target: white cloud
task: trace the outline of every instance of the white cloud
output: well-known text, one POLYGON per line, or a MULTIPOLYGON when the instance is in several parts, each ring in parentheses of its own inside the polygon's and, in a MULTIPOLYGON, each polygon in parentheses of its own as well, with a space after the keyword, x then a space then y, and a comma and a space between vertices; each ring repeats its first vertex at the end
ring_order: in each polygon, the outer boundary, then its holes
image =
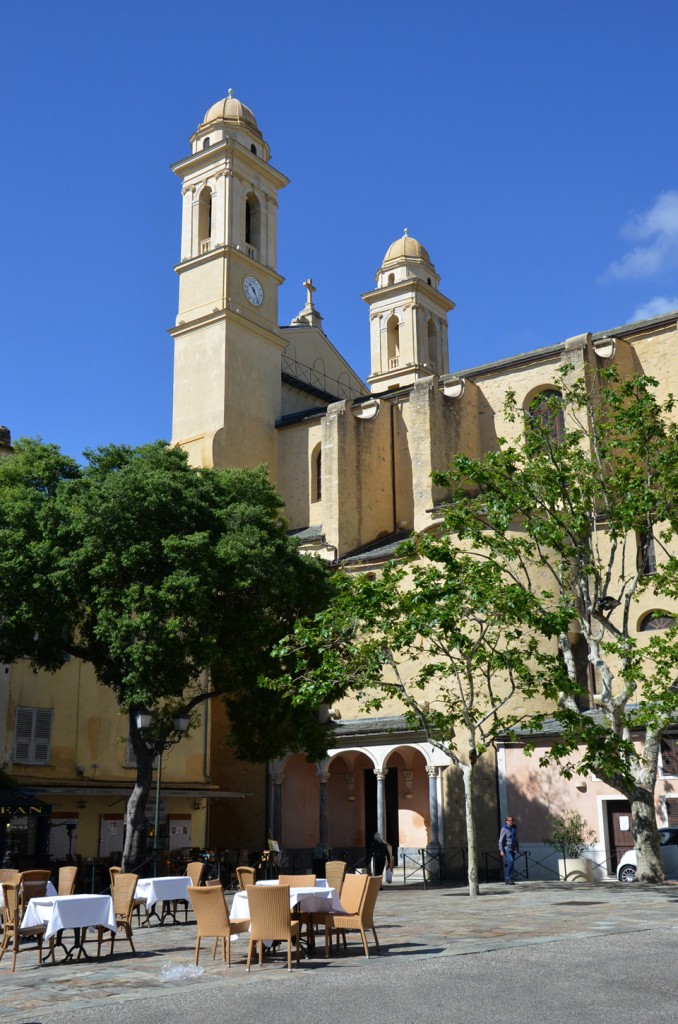
POLYGON ((672 298, 660 296, 656 296, 637 308, 632 315, 631 322, 648 319, 670 312, 678 310, 678 296, 672 298))
POLYGON ((678 191, 668 191, 661 194, 650 209, 631 218, 622 228, 622 234, 632 241, 639 243, 608 267, 606 276, 621 279, 650 277, 678 264, 678 191))

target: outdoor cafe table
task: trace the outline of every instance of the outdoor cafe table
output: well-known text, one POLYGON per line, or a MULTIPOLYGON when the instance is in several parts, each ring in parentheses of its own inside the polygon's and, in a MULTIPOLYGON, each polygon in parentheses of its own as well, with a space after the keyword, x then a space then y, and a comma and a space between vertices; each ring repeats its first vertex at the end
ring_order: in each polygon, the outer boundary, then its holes
POLYGON ((49 939, 56 935, 58 944, 63 946, 66 952, 65 960, 74 959, 74 950, 78 951, 78 960, 82 954, 88 956, 84 947, 85 935, 88 927, 101 926, 116 933, 116 921, 111 897, 106 895, 86 894, 79 895, 43 897, 34 898, 29 901, 21 925, 22 929, 46 925, 45 939, 49 939), (75 929, 75 943, 68 949, 61 940, 60 933, 67 929, 75 929))
MULTIPOLYGON (((341 912, 342 908, 336 889, 322 883, 322 879, 320 885, 304 887, 296 886, 290 887, 290 910, 295 909, 306 913, 341 912)), ((234 894, 230 915, 233 920, 248 918, 249 912, 246 892, 239 891, 234 894)), ((265 881, 256 883, 258 885, 278 885, 277 881, 265 881)))
POLYGON ((148 915, 155 914, 161 924, 168 915, 176 922, 176 914, 169 908, 172 903, 179 900, 188 901, 187 887, 192 885, 191 877, 185 876, 169 876, 145 878, 138 881, 135 892, 135 898, 145 900, 148 915), (160 916, 153 909, 157 903, 161 903, 162 907, 160 916))

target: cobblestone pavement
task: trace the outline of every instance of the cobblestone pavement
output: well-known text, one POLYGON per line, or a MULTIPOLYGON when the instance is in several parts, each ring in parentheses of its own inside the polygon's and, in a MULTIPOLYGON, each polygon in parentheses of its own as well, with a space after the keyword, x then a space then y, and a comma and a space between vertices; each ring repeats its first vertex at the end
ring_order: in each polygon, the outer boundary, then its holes
MULTIPOLYGON (((397 968, 400 959, 431 959, 583 937, 678 928, 678 884, 656 887, 615 883, 573 884, 558 882, 524 882, 511 887, 498 884, 483 885, 478 899, 470 899, 464 888, 434 886, 426 890, 418 886, 384 888, 376 905, 375 920, 382 949, 381 957, 364 958, 358 934, 350 934, 348 952, 325 961, 322 935, 316 955, 303 958, 300 971, 387 971, 397 968)), ((188 922, 134 929, 135 957, 123 936, 116 940, 114 956, 63 963, 55 963, 38 964, 34 948, 20 952, 15 973, 11 974, 11 956, 6 953, 0 964, 0 1021, 48 1022, 52 1011, 75 1013, 82 1008, 150 997, 189 985, 214 988, 287 980, 286 956, 267 957, 262 967, 254 966, 250 975, 245 972, 246 935, 232 945, 233 965, 229 970, 221 960, 211 961, 211 942, 203 942, 201 957, 202 975, 188 980, 167 980, 161 972, 169 960, 175 967, 193 964, 196 927, 190 911, 188 922)), ((96 944, 88 940, 88 948, 94 953, 96 944)))

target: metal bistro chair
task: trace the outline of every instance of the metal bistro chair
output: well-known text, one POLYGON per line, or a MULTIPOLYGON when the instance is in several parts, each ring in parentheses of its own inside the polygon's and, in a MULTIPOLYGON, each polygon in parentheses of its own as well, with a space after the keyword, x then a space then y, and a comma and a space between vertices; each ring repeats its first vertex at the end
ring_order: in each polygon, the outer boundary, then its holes
POLYGON ((2 909, 3 927, 2 942, 0 946, 0 961, 12 941, 12 974, 15 970, 16 958, 21 948, 21 942, 23 938, 36 940, 38 955, 38 963, 42 963, 42 947, 46 926, 42 925, 33 927, 21 928, 22 913, 19 891, 19 885, 15 883, 3 882, 1 886, 3 895, 3 905, 2 909))
POLYGON ((195 964, 198 965, 201 942, 202 938, 213 938, 212 960, 215 959, 218 940, 221 939, 222 947, 222 956, 230 969, 231 963, 231 936, 248 931, 250 926, 249 919, 231 920, 224 896, 223 888, 218 882, 213 885, 199 887, 195 886, 188 887, 187 892, 197 921, 197 936, 195 952, 195 964))
POLYGON ((263 950, 264 942, 286 941, 288 945, 287 955, 288 971, 292 970, 292 940, 296 942, 296 958, 298 967, 300 956, 300 923, 292 919, 289 903, 289 886, 247 886, 247 892, 250 920, 250 940, 248 950, 246 971, 250 971, 252 951, 257 942, 259 946, 259 965, 263 964, 263 950))

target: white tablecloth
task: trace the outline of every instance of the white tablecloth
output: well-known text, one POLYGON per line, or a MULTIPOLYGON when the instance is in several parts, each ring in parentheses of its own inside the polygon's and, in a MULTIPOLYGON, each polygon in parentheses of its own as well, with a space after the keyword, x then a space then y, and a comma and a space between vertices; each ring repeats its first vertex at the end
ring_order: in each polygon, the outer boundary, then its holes
POLYGON ((45 937, 49 938, 62 929, 69 929, 89 927, 100 925, 115 932, 116 924, 111 896, 92 894, 82 894, 67 896, 57 896, 31 899, 26 909, 21 927, 35 927, 43 924, 47 925, 45 937))
MULTIPOLYGON (((317 887, 290 887, 290 909, 296 908, 307 913, 339 912, 343 909, 339 900, 336 889, 324 885, 317 887)), ((230 915, 232 920, 244 919, 250 917, 246 892, 239 891, 234 894, 230 915)), ((269 882, 256 883, 259 884, 278 884, 269 882)))
MULTIPOLYGON (((52 882, 50 880, 47 884, 46 893, 47 896, 57 896, 57 891, 52 882)), ((3 892, 0 886, 0 911, 4 904, 4 897, 3 892)))
POLYGON ((135 892, 135 898, 144 900, 149 908, 154 906, 157 902, 188 899, 187 888, 192 882, 189 876, 165 876, 160 877, 140 879, 137 884, 135 892))

